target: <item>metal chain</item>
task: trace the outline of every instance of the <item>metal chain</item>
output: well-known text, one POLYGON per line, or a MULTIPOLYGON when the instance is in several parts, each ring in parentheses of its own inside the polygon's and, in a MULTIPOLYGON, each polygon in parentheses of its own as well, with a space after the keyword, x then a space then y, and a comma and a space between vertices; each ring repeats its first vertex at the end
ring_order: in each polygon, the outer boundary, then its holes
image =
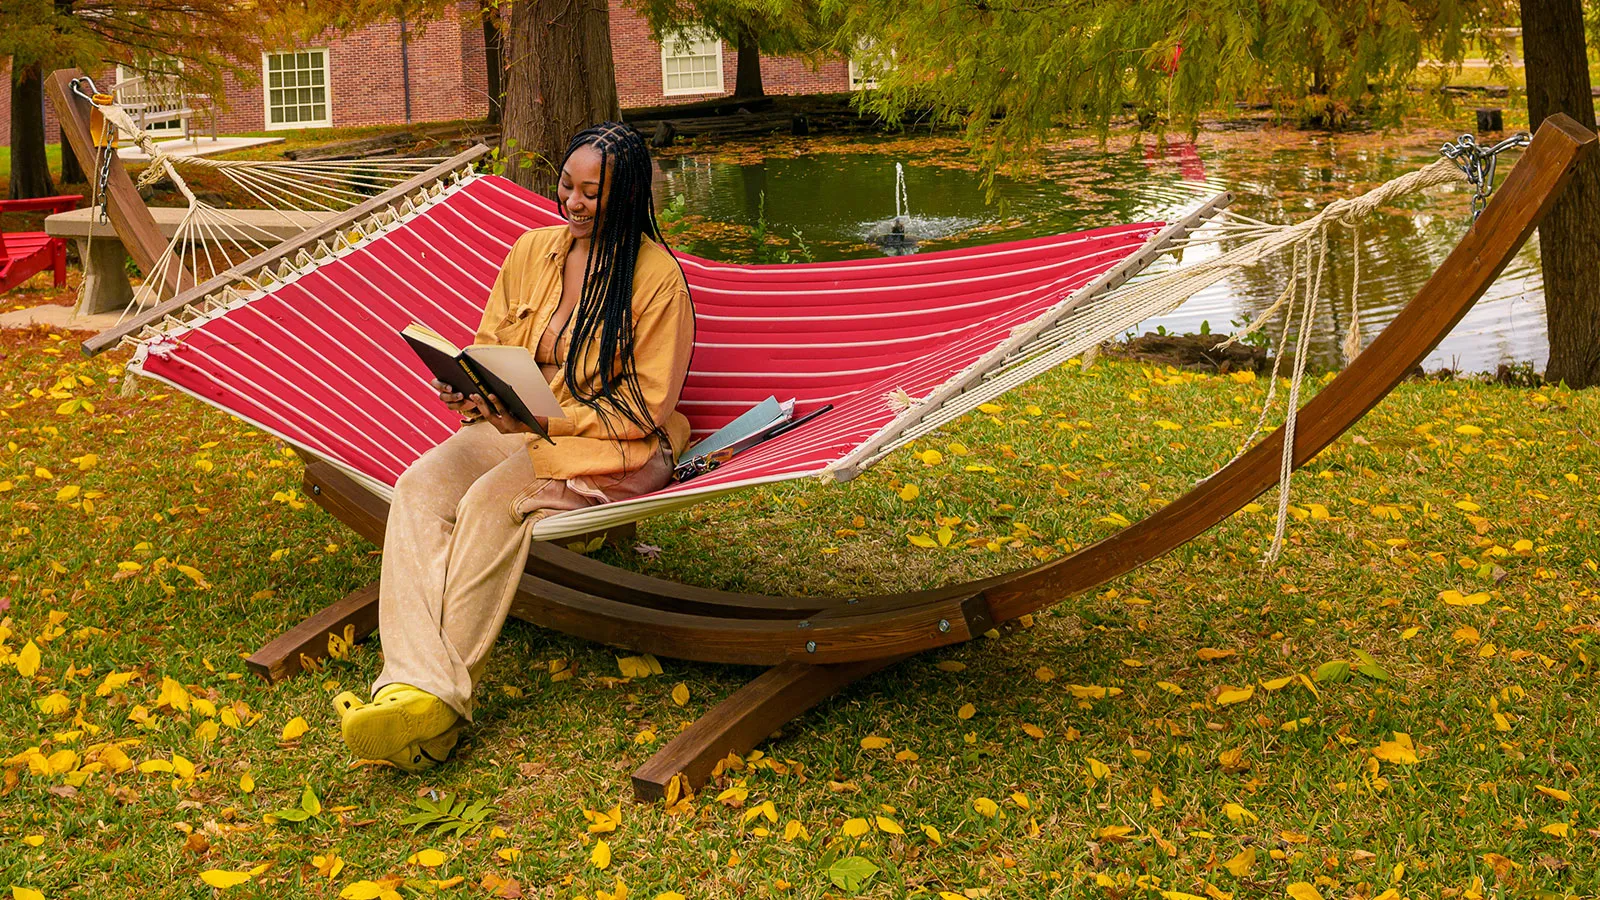
MULTIPOLYGON (((96 145, 96 189, 94 197, 98 207, 98 222, 102 224, 109 220, 109 178, 112 160, 116 150, 112 140, 114 126, 109 119, 104 117, 101 139, 95 142, 91 133, 91 142, 96 145)), ((94 105, 101 105, 107 96, 99 91, 91 77, 85 75, 71 80, 69 87, 74 94, 94 105), (83 87, 84 83, 89 87, 87 93, 83 87)))
POLYGON ((1474 191, 1471 210, 1474 221, 1478 218, 1494 188, 1494 177, 1498 155, 1506 150, 1523 147, 1530 143, 1532 137, 1526 132, 1520 132, 1492 145, 1483 145, 1478 143, 1472 134, 1463 134, 1457 141, 1444 144, 1440 150, 1441 155, 1453 161, 1463 172, 1474 191))

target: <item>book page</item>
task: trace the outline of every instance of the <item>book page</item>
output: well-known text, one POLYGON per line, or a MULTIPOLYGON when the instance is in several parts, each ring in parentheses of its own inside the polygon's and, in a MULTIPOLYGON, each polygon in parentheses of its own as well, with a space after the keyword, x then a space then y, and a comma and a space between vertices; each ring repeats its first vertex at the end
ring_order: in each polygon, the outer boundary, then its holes
POLYGON ((452 357, 460 354, 460 349, 453 343, 439 334, 431 328, 421 323, 414 321, 401 330, 401 334, 434 348, 440 352, 452 357))
POLYGON ((462 352, 467 355, 510 385, 522 402, 533 415, 549 418, 567 418, 564 411, 555 397, 532 355, 525 347, 498 345, 475 345, 462 352))

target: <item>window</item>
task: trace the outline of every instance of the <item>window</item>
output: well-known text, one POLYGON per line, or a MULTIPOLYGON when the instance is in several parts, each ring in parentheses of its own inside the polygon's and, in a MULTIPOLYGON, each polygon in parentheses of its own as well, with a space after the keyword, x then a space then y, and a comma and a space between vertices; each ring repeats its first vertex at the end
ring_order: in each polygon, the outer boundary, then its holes
POLYGON ((689 30, 666 36, 662 45, 663 71, 663 91, 666 96, 723 92, 722 51, 721 40, 714 34, 701 30, 689 30))
POLYGON ((328 96, 328 57, 325 49, 263 53, 265 104, 265 128, 270 129, 325 127, 331 125, 328 96))
POLYGON ((857 44, 856 52, 852 54, 849 60, 849 86, 851 90, 870 90, 878 88, 878 77, 892 65, 892 54, 887 56, 877 51, 871 41, 863 41, 857 44))

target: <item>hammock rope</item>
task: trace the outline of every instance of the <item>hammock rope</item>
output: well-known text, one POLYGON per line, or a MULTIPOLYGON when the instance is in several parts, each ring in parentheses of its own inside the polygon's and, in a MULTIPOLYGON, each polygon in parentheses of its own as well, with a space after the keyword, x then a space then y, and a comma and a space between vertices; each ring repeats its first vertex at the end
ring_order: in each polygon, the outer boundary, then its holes
MULTIPOLYGON (((248 221, 234 210, 220 208, 196 195, 179 170, 212 172, 221 176, 288 226, 300 231, 319 221, 308 213, 335 213, 351 208, 438 165, 444 158, 369 159, 348 161, 222 160, 169 152, 109 95, 96 93, 93 82, 84 77, 89 92, 75 82, 72 90, 92 102, 104 118, 106 130, 121 129, 150 160, 135 184, 142 189, 169 180, 185 201, 185 209, 166 251, 136 289, 134 298, 117 319, 118 326, 132 313, 216 277, 238 263, 275 245, 282 236, 259 222, 248 221)), ((105 140, 98 170, 108 171, 109 155, 117 152, 114 141, 105 140)), ((103 205, 104 185, 93 184, 93 205, 103 205)), ((81 288, 74 312, 81 312, 87 293, 81 288)))

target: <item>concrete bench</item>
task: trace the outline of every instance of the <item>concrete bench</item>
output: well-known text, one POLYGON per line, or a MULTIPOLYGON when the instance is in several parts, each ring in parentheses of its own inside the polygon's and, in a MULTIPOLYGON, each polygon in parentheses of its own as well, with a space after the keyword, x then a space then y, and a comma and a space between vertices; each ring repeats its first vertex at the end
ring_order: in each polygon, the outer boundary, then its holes
MULTIPOLYGON (((84 313, 93 314, 123 309, 132 302, 133 290, 125 269, 127 252, 110 223, 98 221, 98 209, 88 208, 48 216, 45 220, 46 235, 75 239, 84 275, 84 313)), ((285 212, 246 209, 227 211, 230 216, 251 227, 255 238, 265 243, 268 235, 279 242, 294 236, 338 213, 330 212, 285 212)), ((163 235, 169 239, 175 235, 186 210, 172 207, 151 207, 150 211, 163 235)))

